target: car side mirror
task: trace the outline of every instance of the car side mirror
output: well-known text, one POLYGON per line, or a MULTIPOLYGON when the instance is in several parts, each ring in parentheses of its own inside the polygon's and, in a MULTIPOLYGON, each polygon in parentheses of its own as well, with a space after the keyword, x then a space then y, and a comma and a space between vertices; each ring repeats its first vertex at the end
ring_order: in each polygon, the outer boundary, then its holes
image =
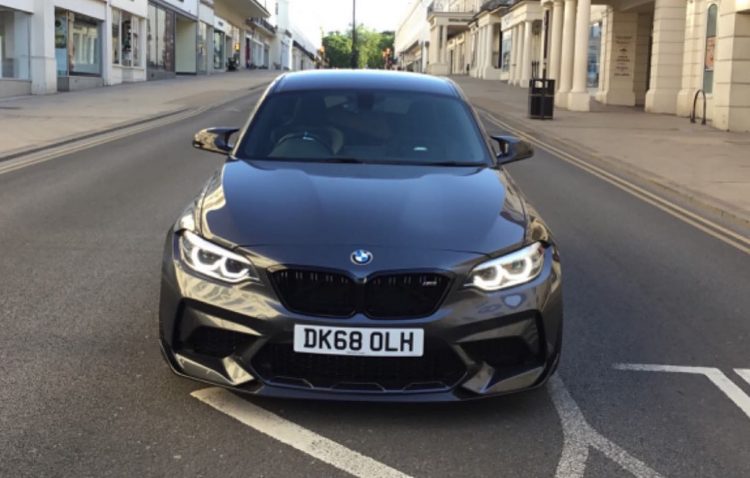
POLYGON ((195 134, 192 144, 195 148, 207 151, 226 155, 230 153, 235 146, 230 142, 230 137, 240 130, 237 128, 227 128, 217 127, 213 128, 204 129, 195 134))
POLYGON ((491 137, 498 143, 500 152, 497 156, 498 164, 502 165, 530 158, 534 155, 534 150, 532 145, 526 141, 525 141, 513 136, 496 135, 491 137))

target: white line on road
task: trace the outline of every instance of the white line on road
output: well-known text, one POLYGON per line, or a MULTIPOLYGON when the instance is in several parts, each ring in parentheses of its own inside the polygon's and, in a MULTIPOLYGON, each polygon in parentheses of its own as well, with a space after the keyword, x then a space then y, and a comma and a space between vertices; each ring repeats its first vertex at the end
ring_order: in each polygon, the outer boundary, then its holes
POLYGON ((364 478, 410 478, 397 470, 293 423, 249 402, 222 388, 207 388, 192 392, 192 396, 221 412, 260 432, 354 476, 364 478))
POLYGON ((560 418, 563 431, 563 448, 561 458, 555 474, 555 478, 580 478, 584 477, 589 448, 596 449, 630 473, 637 477, 649 477, 654 478, 661 477, 658 473, 617 445, 600 434, 589 425, 580 409, 569 393, 559 376, 553 375, 548 382, 548 390, 554 405, 560 418))
MULTIPOLYGON (((623 363, 614 365, 614 369, 623 370, 681 373, 704 375, 715 385, 750 418, 750 397, 721 371, 717 368, 705 367, 674 366, 670 365, 640 364, 630 364, 623 363)), ((750 378, 750 370, 746 377, 741 369, 736 369, 736 372, 746 379, 750 378)))
POLYGON ((735 372, 742 377, 749 385, 750 383, 750 369, 735 369, 735 372))

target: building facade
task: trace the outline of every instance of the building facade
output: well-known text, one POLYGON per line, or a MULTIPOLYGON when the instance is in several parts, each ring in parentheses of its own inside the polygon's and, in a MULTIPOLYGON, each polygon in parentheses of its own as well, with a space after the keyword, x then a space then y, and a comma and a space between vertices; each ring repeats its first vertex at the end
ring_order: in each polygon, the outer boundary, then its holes
POLYGON ((230 59, 239 60, 245 52, 243 37, 248 29, 246 18, 268 18, 264 0, 0 0, 0 97, 50 93, 170 77, 180 74, 201 74, 226 70, 230 59))
MULTIPOLYGON (((427 72, 434 74, 469 74, 480 78, 501 80, 526 88, 531 77, 543 77, 556 79, 556 106, 577 111, 590 111, 592 101, 643 108, 647 112, 688 116, 695 112, 701 117, 705 100, 706 117, 717 129, 750 132, 750 0, 597 0, 592 6, 592 0, 516 0, 505 2, 475 2, 471 0, 443 0, 428 4, 425 24, 429 31, 427 72)), ((403 22, 397 33, 397 45, 412 45, 409 33, 418 27, 403 22)), ((409 54, 410 50, 403 46, 401 51, 409 54)))
POLYGON ((411 3, 400 23, 395 35, 394 51, 399 62, 399 67, 403 70, 415 72, 425 72, 427 68, 430 30, 427 20, 427 10, 432 0, 417 0, 411 3))
POLYGON ((273 69, 294 71, 317 68, 318 60, 318 49, 320 45, 319 31, 312 34, 302 30, 296 21, 290 5, 290 0, 276 0, 274 11, 269 21, 273 24, 277 32, 269 49, 271 57, 270 64, 273 69), (317 38, 317 41, 312 40, 313 36, 317 38))

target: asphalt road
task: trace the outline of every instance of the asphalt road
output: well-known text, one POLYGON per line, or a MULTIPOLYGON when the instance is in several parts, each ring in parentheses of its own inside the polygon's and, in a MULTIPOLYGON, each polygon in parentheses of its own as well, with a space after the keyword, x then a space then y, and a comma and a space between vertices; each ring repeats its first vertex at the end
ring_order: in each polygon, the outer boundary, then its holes
MULTIPOLYGON (((559 159, 540 151, 534 159, 511 166, 509 171, 554 230, 563 255, 566 323, 563 362, 552 386, 528 393, 460 405, 382 405, 243 400, 407 475, 422 477, 456 476, 583 477, 649 475, 684 477, 750 477, 750 406, 750 386, 735 369, 750 369, 750 256, 559 159), (654 364, 706 369, 622 370, 616 364, 654 364), (630 473, 616 463, 629 463, 630 473)), ((197 117, 0 176, 0 428, 0 476, 348 476, 343 471, 258 431, 193 398, 190 393, 207 387, 171 375, 159 354, 156 324, 160 257, 165 231, 223 158, 191 149, 191 134, 204 126, 242 124, 257 95, 197 117)))

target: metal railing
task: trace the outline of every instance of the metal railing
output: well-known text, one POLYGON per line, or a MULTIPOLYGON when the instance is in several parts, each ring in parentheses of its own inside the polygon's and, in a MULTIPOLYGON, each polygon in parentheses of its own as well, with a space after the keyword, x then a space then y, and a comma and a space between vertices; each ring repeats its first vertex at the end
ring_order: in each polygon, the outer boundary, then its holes
POLYGON ((703 112, 701 124, 706 125, 707 124, 706 113, 707 103, 705 91, 701 89, 697 91, 694 97, 693 105, 690 118, 691 123, 696 123, 696 108, 699 95, 702 95, 703 101, 703 112))

